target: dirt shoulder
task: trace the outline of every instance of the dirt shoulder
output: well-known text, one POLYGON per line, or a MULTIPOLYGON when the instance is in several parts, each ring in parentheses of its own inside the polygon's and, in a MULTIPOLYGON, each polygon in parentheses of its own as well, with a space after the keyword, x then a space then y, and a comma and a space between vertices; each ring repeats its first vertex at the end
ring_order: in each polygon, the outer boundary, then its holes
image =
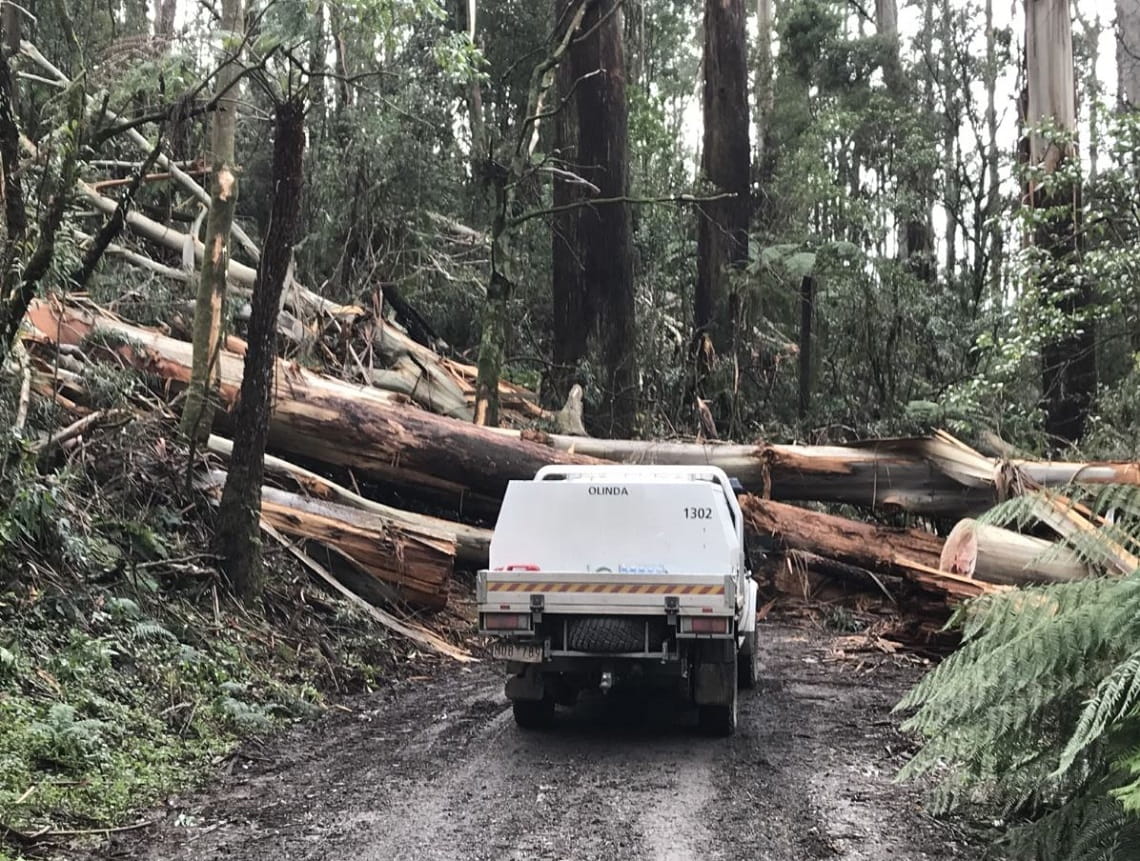
POLYGON ((762 628, 764 666, 761 687, 743 696, 738 734, 730 739, 708 739, 696 733, 694 716, 673 703, 642 697, 590 701, 560 715, 555 730, 523 733, 513 723, 497 667, 454 668, 431 680, 412 681, 281 736, 265 747, 250 751, 217 785, 199 796, 172 800, 162 823, 150 832, 121 835, 92 859, 347 859, 474 859, 811 859, 977 859, 982 853, 963 827, 926 816, 917 790, 891 782, 910 748, 889 708, 923 669, 910 659, 874 653, 836 658, 839 637, 817 630, 766 622, 762 628))

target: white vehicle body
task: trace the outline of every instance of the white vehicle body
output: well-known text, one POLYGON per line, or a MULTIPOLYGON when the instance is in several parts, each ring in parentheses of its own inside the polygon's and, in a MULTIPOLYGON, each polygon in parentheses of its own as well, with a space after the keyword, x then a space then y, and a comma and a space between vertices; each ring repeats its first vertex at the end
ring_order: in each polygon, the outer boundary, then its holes
POLYGON ((741 512, 728 476, 717 467, 607 466, 543 467, 531 481, 511 481, 491 541, 489 567, 478 573, 477 596, 481 633, 495 638, 491 653, 508 661, 507 696, 514 702, 516 718, 522 726, 546 723, 556 701, 571 703, 580 690, 597 685, 606 688, 625 676, 652 677, 680 682, 701 709, 702 723, 721 733, 735 728, 737 680, 746 686, 754 682, 756 655, 756 586, 746 565, 741 512))

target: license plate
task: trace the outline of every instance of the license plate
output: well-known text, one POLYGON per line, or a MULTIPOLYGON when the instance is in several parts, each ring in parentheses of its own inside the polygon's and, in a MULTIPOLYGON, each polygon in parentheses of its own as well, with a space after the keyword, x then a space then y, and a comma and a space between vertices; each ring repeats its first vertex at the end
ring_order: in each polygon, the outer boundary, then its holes
POLYGON ((541 663, 543 659, 543 646, 541 645, 494 642, 491 647, 492 656, 497 659, 530 663, 541 663))

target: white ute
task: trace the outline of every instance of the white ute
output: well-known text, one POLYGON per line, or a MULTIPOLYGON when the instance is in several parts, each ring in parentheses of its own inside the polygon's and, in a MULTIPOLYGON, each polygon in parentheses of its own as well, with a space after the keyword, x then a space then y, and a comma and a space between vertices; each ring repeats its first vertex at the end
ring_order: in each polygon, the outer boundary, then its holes
POLYGON ((556 704, 573 705, 581 691, 633 679, 677 685, 697 706, 702 729, 716 735, 732 735, 736 725, 738 687, 753 687, 757 676, 756 585, 746 564, 741 511, 731 482, 722 469, 714 467, 611 466, 544 466, 531 481, 510 481, 491 541, 489 567, 477 573, 477 594, 480 634, 492 638, 492 656, 507 661, 506 697, 512 701, 516 723, 527 729, 549 725, 556 704))

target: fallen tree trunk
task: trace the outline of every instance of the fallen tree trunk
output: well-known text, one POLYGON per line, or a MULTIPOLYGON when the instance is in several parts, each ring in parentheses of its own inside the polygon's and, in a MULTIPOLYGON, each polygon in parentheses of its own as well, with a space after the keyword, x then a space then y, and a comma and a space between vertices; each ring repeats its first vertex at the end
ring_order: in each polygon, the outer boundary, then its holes
MULTIPOLYGON (((455 542, 456 560, 471 568, 481 567, 487 563, 491 536, 490 530, 405 511, 370 500, 326 478, 273 455, 265 455, 265 474, 291 481, 312 497, 350 507, 376 516, 401 528, 432 532, 455 542)), ((232 448, 232 442, 216 435, 211 435, 208 444, 208 450, 228 459, 232 448)))
MULTIPOLYGON (((338 381, 306 370, 296 364, 277 361, 273 389, 276 395, 270 422, 270 447, 309 459, 357 470, 368 476, 414 488, 443 490, 461 499, 484 503, 484 508, 496 508, 510 478, 530 478, 541 466, 551 463, 594 463, 596 459, 557 451, 536 441, 506 437, 488 429, 414 408, 398 395, 338 381)), ((109 355, 170 382, 185 385, 190 377, 190 344, 124 322, 104 313, 98 315, 38 302, 27 318, 37 331, 29 337, 50 343, 77 345, 97 328, 111 333, 120 343, 109 355)), ((242 375, 242 359, 224 351, 218 357, 219 395, 227 407, 236 399, 242 375)))
MULTIPOLYGON (((441 609, 446 606, 455 556, 455 541, 446 533, 414 526, 336 503, 318 500, 270 487, 263 487, 261 518, 284 535, 316 542, 335 551, 361 572, 376 582, 377 586, 361 596, 376 603, 386 600, 401 602, 429 609, 441 609)), ((222 470, 211 470, 203 483, 214 496, 220 493, 227 474, 222 470)))
POLYGON ((754 533, 770 537, 780 549, 801 551, 867 570, 892 574, 951 600, 961 600, 998 590, 1002 587, 960 575, 941 571, 938 566, 943 542, 937 536, 918 530, 890 529, 804 509, 751 495, 742 495, 740 501, 746 525, 754 533))
POLYGON ((334 590, 372 619, 382 625, 421 645, 461 662, 477 661, 468 651, 455 647, 437 634, 416 623, 399 619, 366 601, 339 581, 328 569, 321 565, 284 538, 263 516, 260 521, 262 530, 279 542, 300 562, 334 590))
MULTIPOLYGON (((927 437, 872 440, 839 446, 667 442, 586 438, 524 431, 521 436, 538 440, 558 450, 615 462, 719 466, 750 490, 781 501, 810 501, 848 504, 872 509, 895 510, 931 516, 968 516, 990 508, 1022 479, 1038 486, 1055 486, 1077 481, 1090 484, 1140 484, 1140 462, 1075 463, 1022 460, 1002 461, 984 456, 942 431, 927 437)), ((499 429, 505 436, 518 433, 499 429)))
MULTIPOLYGON (((876 441, 850 446, 724 445, 591 439, 586 437, 484 428, 416 409, 396 394, 335 380, 288 363, 278 363, 270 446, 297 456, 359 471, 363 475, 412 487, 435 489, 484 515, 493 514, 509 479, 529 479, 540 466, 552 463, 610 462, 719 465, 751 491, 785 501, 819 501, 958 518, 980 514, 1010 488, 1009 468, 1037 483, 1062 482, 1078 476, 1082 481, 1140 483, 1140 471, 1135 463, 1057 464, 1017 461, 1007 464, 982 456, 943 433, 927 438, 876 441)), ((128 351, 121 357, 172 382, 185 383, 189 366, 189 344, 122 321, 107 314, 80 311, 72 307, 54 311, 45 303, 36 303, 28 316, 42 342, 76 343, 97 325, 144 345, 140 354, 128 351)), ((229 403, 235 398, 242 374, 241 358, 228 352, 220 356, 222 397, 229 403)))
POLYGON ((957 523, 944 543, 939 562, 941 570, 984 580, 988 582, 1016 585, 1056 583, 1084 579, 1090 576, 1090 570, 1072 551, 1048 541, 979 522, 968 518, 957 523))

